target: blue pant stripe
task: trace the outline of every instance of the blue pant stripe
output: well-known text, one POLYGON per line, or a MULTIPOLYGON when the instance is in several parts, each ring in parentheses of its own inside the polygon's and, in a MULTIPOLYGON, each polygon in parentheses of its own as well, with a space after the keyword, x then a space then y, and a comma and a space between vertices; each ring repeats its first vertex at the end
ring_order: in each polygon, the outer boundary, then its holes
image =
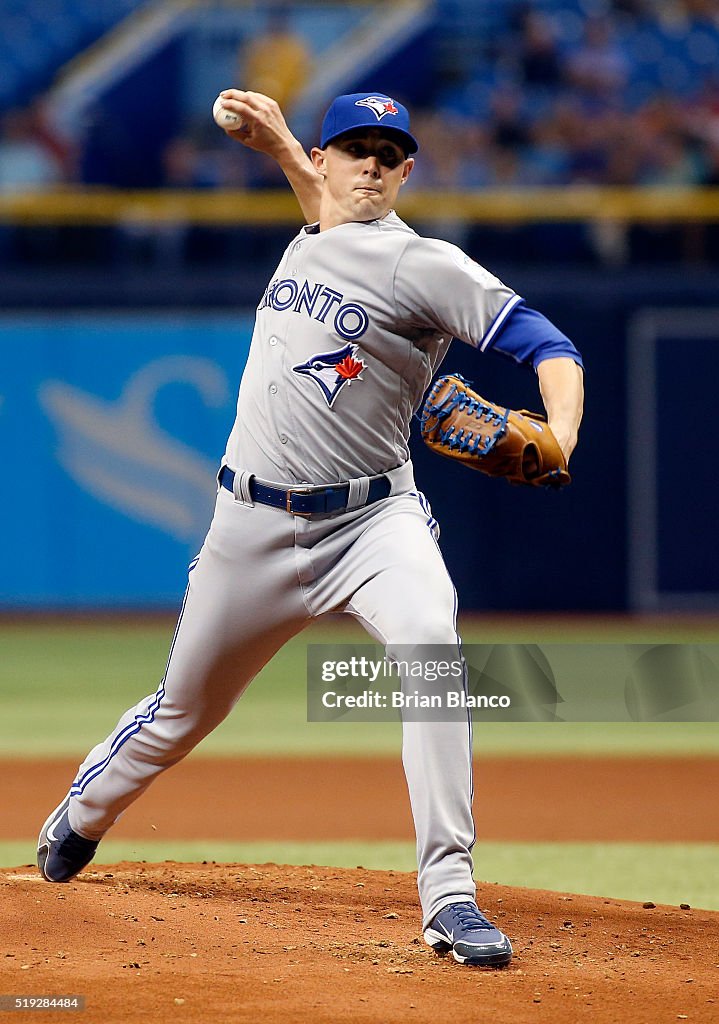
POLYGON ((70 791, 72 796, 80 795, 89 783, 102 773, 116 754, 128 739, 139 731, 143 724, 152 722, 164 696, 164 681, 156 693, 155 698, 144 716, 136 715, 133 722, 128 724, 115 738, 110 751, 104 761, 90 767, 84 774, 81 779, 76 780, 70 791))
POLYGON ((422 492, 418 492, 417 494, 422 510, 428 515, 427 524, 431 531, 436 542, 437 537, 436 533, 439 523, 432 515, 430 506, 426 498, 422 492))

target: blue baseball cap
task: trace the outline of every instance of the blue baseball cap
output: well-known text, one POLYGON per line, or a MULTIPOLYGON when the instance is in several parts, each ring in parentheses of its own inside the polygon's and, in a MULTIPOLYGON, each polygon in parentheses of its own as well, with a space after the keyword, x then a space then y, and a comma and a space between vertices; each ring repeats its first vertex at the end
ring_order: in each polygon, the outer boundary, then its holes
POLYGON ((354 129, 380 127, 388 132, 389 136, 395 135, 407 154, 415 153, 418 149, 418 143, 409 130, 409 112, 402 104, 383 94, 377 93, 356 93, 338 96, 328 110, 323 121, 320 146, 324 149, 328 144, 339 136, 354 129))

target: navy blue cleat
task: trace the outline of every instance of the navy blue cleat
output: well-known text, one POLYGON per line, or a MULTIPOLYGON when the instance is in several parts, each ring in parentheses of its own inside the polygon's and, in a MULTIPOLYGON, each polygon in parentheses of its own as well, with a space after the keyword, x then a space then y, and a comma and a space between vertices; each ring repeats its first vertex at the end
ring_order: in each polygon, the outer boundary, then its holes
POLYGON ((79 835, 70 828, 68 813, 70 798, 69 794, 65 799, 52 813, 43 826, 38 839, 37 861, 40 871, 46 880, 59 883, 69 881, 91 861, 95 854, 99 842, 87 839, 79 835))
POLYGON ((424 941, 437 952, 446 953, 451 949, 455 960, 462 965, 500 967, 509 964, 513 953, 510 940, 484 916, 472 901, 448 905, 436 915, 424 932, 424 941))

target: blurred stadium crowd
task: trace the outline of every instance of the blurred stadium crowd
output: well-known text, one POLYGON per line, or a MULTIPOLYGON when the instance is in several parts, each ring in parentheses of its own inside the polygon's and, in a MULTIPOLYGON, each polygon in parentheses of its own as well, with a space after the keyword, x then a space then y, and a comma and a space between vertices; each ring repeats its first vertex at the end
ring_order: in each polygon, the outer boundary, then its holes
MULTIPOLYGON (((536 186, 655 186, 682 189, 719 184, 719 0, 437 0, 429 5, 431 21, 421 40, 421 68, 415 55, 399 55, 383 69, 403 85, 396 95, 411 105, 421 149, 413 177, 414 190, 481 192, 485 189, 519 190, 536 186)), ((285 188, 285 181, 275 164, 230 141, 210 120, 210 95, 192 109, 181 109, 157 138, 152 118, 108 116, 101 101, 88 108, 73 132, 60 129, 53 116, 53 91, 57 69, 128 16, 149 8, 137 0, 2 0, 0 18, 0 196, 69 186, 184 190, 285 188)), ((247 31, 231 57, 238 84, 277 96, 307 148, 317 140, 319 114, 299 131, 293 121, 296 103, 324 61, 313 32, 328 11, 321 3, 242 4, 233 0, 203 0, 205 6, 252 10, 260 30, 247 31)), ((554 224, 551 229, 554 259, 609 264, 678 260, 719 261, 719 230, 711 223, 660 224, 657 217, 651 225, 554 224)), ((183 264, 195 237, 199 261, 224 258, 221 234, 187 225, 119 226, 100 247, 103 257, 124 259, 149 246, 150 259, 183 264)), ((88 226, 78 233, 0 227, 0 260, 94 259, 98 231, 88 226)), ((543 259, 548 237, 540 226, 461 224, 445 224, 445 236, 472 249, 490 246, 497 258, 543 259)), ((361 82, 363 69, 358 66, 347 90, 361 82)), ((247 229, 239 229, 239 251, 245 245, 247 229)), ((158 0, 152 7, 171 6, 171 0, 158 0)))
MULTIPOLYGON (((719 183, 719 0, 538 0, 534 3, 473 3, 439 2, 431 93, 415 114, 422 150, 414 181, 425 187, 455 189, 581 184, 688 186, 719 183)), ((6 94, 0 141, 0 190, 40 188, 63 182, 134 187, 139 153, 118 160, 118 142, 109 149, 108 135, 90 122, 76 140, 61 137, 44 115, 41 97, 28 109, 13 109, 6 94)), ((269 187, 282 183, 271 164, 245 159, 207 123, 191 125, 167 144, 151 187, 269 187)), ((291 111, 292 89, 303 85, 313 59, 306 39, 293 39, 288 8, 286 24, 275 26, 274 51, 266 39, 249 40, 239 67, 245 70, 243 85, 261 90, 271 86, 257 69, 273 61, 286 72, 275 77, 277 90, 291 111)), ((117 14, 126 13, 132 2, 117 2, 117 14)), ((106 24, 98 20, 96 33, 106 24)))
POLYGON ((461 187, 591 184, 622 185, 684 185, 715 184, 719 178, 719 3, 715 0, 614 0, 610 3, 524 3, 505 6, 503 22, 483 45, 472 70, 462 63, 461 80, 441 86, 434 111, 428 112, 420 128, 431 166, 426 171, 433 184, 461 187))

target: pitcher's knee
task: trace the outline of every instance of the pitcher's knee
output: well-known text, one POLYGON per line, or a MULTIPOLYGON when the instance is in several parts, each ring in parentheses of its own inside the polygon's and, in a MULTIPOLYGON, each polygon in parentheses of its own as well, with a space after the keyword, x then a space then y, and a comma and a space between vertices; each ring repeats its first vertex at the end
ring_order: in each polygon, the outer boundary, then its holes
POLYGON ((392 622, 387 644, 388 648, 395 645, 405 646, 412 645, 447 647, 458 648, 458 637, 453 619, 449 617, 445 611, 434 611, 427 609, 423 609, 418 613, 399 616, 392 622))

